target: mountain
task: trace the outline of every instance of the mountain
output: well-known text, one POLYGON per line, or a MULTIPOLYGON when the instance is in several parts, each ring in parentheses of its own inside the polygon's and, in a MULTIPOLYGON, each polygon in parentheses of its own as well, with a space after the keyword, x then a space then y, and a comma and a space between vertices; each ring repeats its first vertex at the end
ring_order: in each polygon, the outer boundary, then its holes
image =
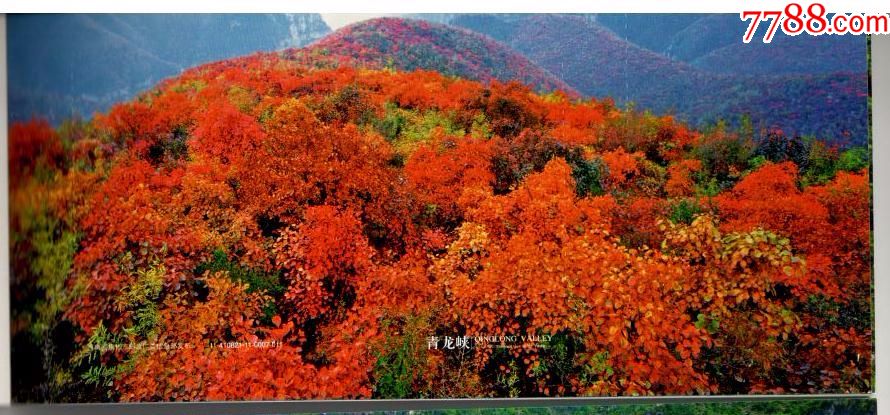
POLYGON ((590 15, 591 20, 615 33, 618 37, 642 47, 677 60, 690 63, 698 57, 730 44, 739 43, 746 24, 740 20, 738 14, 617 14, 600 14, 590 15), (739 30, 727 30, 737 26, 739 30))
MULTIPOLYGON (((643 13, 607 13, 602 14, 576 14, 572 16, 586 20, 599 28, 607 29, 620 39, 660 55, 709 71, 744 74, 822 74, 836 72, 862 72, 866 70, 865 38, 857 36, 787 36, 779 29, 771 45, 759 41, 766 29, 765 23, 758 28, 757 41, 746 44, 740 41, 748 23, 741 20, 737 14, 643 13), (735 26, 739 30, 729 30, 735 26)), ((510 39, 515 30, 522 30, 529 14, 415 14, 411 17, 470 28, 498 39, 510 39)))
MULTIPOLYGON (((621 13, 587 15, 591 20, 612 31, 620 38, 657 53, 687 61, 688 59, 678 57, 676 52, 674 52, 677 35, 695 23, 714 15, 677 13, 675 14, 621 13)), ((691 37, 690 40, 700 40, 704 42, 716 43, 720 46, 725 45, 723 35, 732 36, 734 40, 740 37, 735 31, 723 30, 722 32, 705 36, 691 37)))
POLYGON ((822 74, 839 72, 860 73, 867 72, 866 52, 867 46, 864 37, 848 36, 814 36, 804 35, 792 37, 783 34, 775 37, 769 45, 756 38, 748 44, 734 42, 695 58, 690 63, 697 68, 718 73, 756 74, 769 75, 794 74, 822 74))
MULTIPOLYGON (((859 49, 864 61, 866 51, 849 44, 835 43, 816 55, 821 56, 840 53, 834 49, 841 49, 851 61, 846 68, 839 62, 822 65, 820 70, 794 70, 798 55, 807 54, 805 49, 782 47, 792 42, 788 39, 778 40, 775 45, 755 46, 757 52, 748 53, 750 61, 735 58, 731 50, 735 44, 712 50, 698 60, 686 62, 632 43, 601 24, 596 16, 560 15, 528 15, 523 17, 492 15, 456 15, 450 23, 486 34, 504 42, 554 74, 584 95, 615 98, 619 103, 633 103, 640 108, 662 113, 671 113, 696 125, 709 124, 722 119, 738 124, 741 115, 749 115, 756 126, 781 128, 792 134, 829 136, 840 142, 864 143, 867 138, 867 74, 864 67, 855 64, 859 49)), ((687 32, 687 27, 674 33, 675 41, 687 32)), ((709 16, 694 22, 713 19, 709 16)), ((809 46, 819 49, 821 43, 809 46)))
POLYGON ((401 70, 430 69, 449 75, 484 81, 496 80, 507 81, 516 80, 542 91, 561 90, 574 94, 573 88, 549 71, 532 62, 506 45, 491 38, 466 29, 422 20, 399 18, 378 18, 357 23, 340 29, 303 49, 293 49, 286 53, 289 58, 315 66, 345 63, 378 68, 389 67, 401 70))
POLYGON ((185 68, 207 62, 251 53, 259 50, 269 51, 304 45, 331 32, 319 14, 290 15, 282 14, 71 14, 67 15, 11 15, 7 18, 9 66, 10 119, 24 119, 38 113, 55 122, 75 114, 89 117, 93 112, 105 110, 111 103, 129 98, 162 79, 179 73, 185 68))
POLYGON ((866 43, 864 37, 854 36, 787 36, 779 29, 770 45, 760 41, 766 30, 766 24, 760 24, 754 40, 748 44, 741 42, 742 33, 747 29, 748 22, 742 21, 737 14, 591 14, 591 20, 612 31, 620 37, 639 46, 708 71, 724 73, 777 75, 778 74, 823 74, 837 72, 866 72, 866 43), (727 30, 734 27, 739 30, 727 30))
POLYGON ((704 74, 687 64, 673 60, 620 39, 612 32, 581 16, 557 15, 535 15, 526 17, 521 20, 504 21, 496 15, 457 16, 453 24, 481 31, 505 42, 531 59, 556 74, 585 95, 601 97, 610 96, 621 102, 632 100, 645 107, 653 107, 664 101, 665 94, 674 95, 693 88, 704 74))

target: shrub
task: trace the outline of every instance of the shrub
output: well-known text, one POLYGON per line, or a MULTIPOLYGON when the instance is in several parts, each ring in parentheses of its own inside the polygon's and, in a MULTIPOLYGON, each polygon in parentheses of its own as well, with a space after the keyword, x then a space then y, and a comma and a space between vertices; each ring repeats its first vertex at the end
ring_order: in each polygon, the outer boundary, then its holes
POLYGON ((691 224, 696 215, 700 214, 702 212, 702 208, 695 199, 680 199, 671 205, 669 218, 672 222, 677 223, 691 224))

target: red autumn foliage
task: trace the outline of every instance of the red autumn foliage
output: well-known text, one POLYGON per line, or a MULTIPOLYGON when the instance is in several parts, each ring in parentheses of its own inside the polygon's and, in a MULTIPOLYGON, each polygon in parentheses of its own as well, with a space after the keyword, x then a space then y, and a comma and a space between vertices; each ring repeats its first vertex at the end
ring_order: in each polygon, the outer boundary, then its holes
POLYGON ((23 123, 13 123, 9 131, 9 161, 10 183, 11 187, 21 186, 23 180, 33 175, 36 169, 40 168, 51 171, 62 167, 61 163, 64 156, 62 146, 58 136, 53 128, 44 120, 33 119, 23 123))
POLYGON ((692 196, 694 193, 694 182, 691 176, 696 173, 702 170, 702 163, 698 160, 685 159, 669 166, 667 171, 669 176, 665 186, 665 190, 669 196, 677 197, 686 196, 692 196))
POLYGON ((490 164, 496 150, 494 140, 479 140, 445 137, 440 142, 420 148, 413 152, 405 167, 405 175, 422 205, 435 210, 434 215, 441 221, 447 223, 458 223, 463 216, 457 202, 465 188, 490 188, 495 179, 490 164))
POLYGON ((672 119, 618 109, 608 101, 578 102, 559 92, 543 96, 518 83, 485 85, 428 71, 403 72, 357 68, 315 69, 290 56, 261 54, 191 69, 130 103, 120 104, 93 120, 94 132, 65 150, 49 125, 38 122, 12 126, 11 155, 23 186, 13 192, 13 211, 21 216, 29 207, 28 191, 53 193, 54 213, 80 234, 65 286, 74 294, 61 315, 75 328, 77 346, 83 350, 104 330, 127 342, 179 346, 106 352, 88 367, 113 366, 108 398, 128 400, 178 400, 571 395, 690 394, 765 392, 865 392, 870 388, 872 336, 863 316, 870 290, 870 188, 867 172, 839 172, 823 184, 800 187, 800 167, 792 162, 768 163, 748 172, 731 155, 732 134, 704 137, 672 119), (511 349, 478 347, 464 354, 428 346, 427 336, 545 336, 564 350, 563 355, 527 342, 511 349), (721 180, 713 197, 696 194, 706 179, 721 180), (676 213, 677 200, 697 202, 702 209, 676 213), (39 166, 58 173, 49 182, 35 173, 39 166))

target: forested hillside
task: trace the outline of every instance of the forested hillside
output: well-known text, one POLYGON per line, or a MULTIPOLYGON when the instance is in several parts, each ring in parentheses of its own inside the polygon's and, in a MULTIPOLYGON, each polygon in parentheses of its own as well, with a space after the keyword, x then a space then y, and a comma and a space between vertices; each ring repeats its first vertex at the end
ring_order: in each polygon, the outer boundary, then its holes
POLYGON ((560 90, 572 93, 571 87, 560 79, 505 45, 480 34, 462 28, 420 20, 393 18, 379 18, 357 23, 343 28, 303 49, 291 49, 284 55, 307 66, 326 67, 344 65, 405 70, 433 70, 447 75, 456 76, 482 81, 518 81, 542 91, 560 90))
POLYGON ((759 128, 780 128, 790 135, 814 136, 841 144, 864 144, 868 140, 866 51, 864 38, 852 36, 841 37, 779 36, 773 44, 744 44, 738 39, 745 26, 737 17, 730 23, 725 15, 690 16, 662 15, 518 15, 490 15, 454 15, 450 23, 487 34, 506 43, 586 96, 611 97, 621 104, 634 103, 637 108, 672 114, 697 126, 705 126, 722 120, 739 127, 744 115, 759 128), (738 32, 726 29, 729 24, 740 27, 738 32), (659 39, 656 28, 663 28, 659 39), (671 38, 670 42, 655 40, 671 38))
MULTIPOLYGON (((779 130, 692 128, 671 116, 620 108, 609 99, 589 99, 514 82, 504 83, 481 62, 444 66, 447 75, 410 66, 434 47, 424 41, 391 43, 386 38, 407 29, 450 34, 449 28, 379 21, 380 37, 351 28, 342 39, 372 38, 376 43, 319 43, 301 52, 255 54, 190 69, 86 122, 69 122, 56 129, 42 119, 12 124, 10 132, 11 259, 13 280, 13 378, 17 401, 407 398, 865 392, 873 390, 869 154, 865 147, 840 148, 830 142, 798 139, 779 130), (304 53, 332 57, 337 65, 307 63, 304 53)), ((468 34, 450 39, 450 50, 514 60, 468 34)), ((536 81, 544 73, 523 66, 510 76, 536 81)))

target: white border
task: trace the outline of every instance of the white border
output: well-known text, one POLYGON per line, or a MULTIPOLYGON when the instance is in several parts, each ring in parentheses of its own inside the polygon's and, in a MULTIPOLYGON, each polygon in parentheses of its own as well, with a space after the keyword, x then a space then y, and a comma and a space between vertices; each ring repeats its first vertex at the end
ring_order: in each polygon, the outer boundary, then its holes
POLYGON ((890 301, 890 283, 887 279, 890 272, 890 35, 872 36, 872 141, 873 161, 872 165, 873 189, 874 292, 875 362, 876 383, 874 388, 875 396, 878 400, 878 413, 890 414, 890 301))
POLYGON ((8 148, 7 144, 8 124, 8 112, 6 59, 7 55, 6 30, 6 15, 0 15, 0 406, 9 405, 11 401, 11 354, 10 331, 10 280, 9 276, 10 268, 9 221, 8 185, 8 148))
MULTIPOLYGON (((509 4, 474 0, 451 0, 447 2, 424 2, 400 3, 395 0, 362 1, 274 0, 228 0, 188 2, 181 0, 156 0, 142 3, 113 0, 97 0, 61 3, 47 0, 29 0, 0 6, 2 12, 311 12, 356 13, 517 12, 645 12, 649 13, 708 12, 725 12, 736 13, 742 10, 781 9, 788 2, 768 1, 721 1, 715 2, 636 0, 632 3, 559 0, 540 1, 518 0, 509 4)), ((872 37, 873 153, 873 175, 875 343, 876 396, 880 413, 890 414, 890 304, 890 284, 884 275, 890 273, 890 178, 890 70, 890 35, 872 37)), ((0 14, 0 407, 9 404, 11 396, 10 335, 8 188, 6 69, 6 18, 0 14)), ((825 0, 829 11, 889 11, 885 1, 866 1, 848 2, 825 0)))

